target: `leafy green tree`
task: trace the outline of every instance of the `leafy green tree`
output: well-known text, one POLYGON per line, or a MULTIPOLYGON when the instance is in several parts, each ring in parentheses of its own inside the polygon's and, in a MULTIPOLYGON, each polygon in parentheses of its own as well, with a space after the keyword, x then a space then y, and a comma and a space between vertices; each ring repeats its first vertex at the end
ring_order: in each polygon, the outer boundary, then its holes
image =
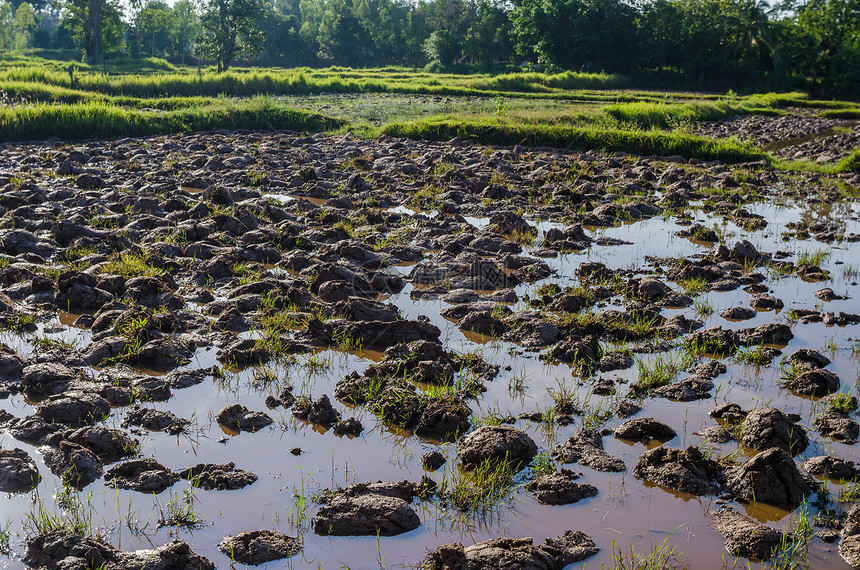
POLYGON ((170 48, 170 39, 173 32, 174 21, 172 9, 165 2, 150 2, 140 13, 138 34, 148 44, 150 57, 167 55, 170 48))
POLYGON ((372 63, 376 64, 394 61, 402 61, 407 54, 408 49, 405 40, 405 29, 407 22, 407 15, 410 9, 408 5, 390 0, 354 0, 352 10, 356 18, 368 37, 372 63))
POLYGON ((18 7, 15 14, 15 20, 14 24, 15 34, 15 45, 17 49, 25 49, 29 47, 30 34, 32 29, 36 27, 36 23, 34 11, 30 4, 26 2, 22 2, 18 7))
POLYGON ((798 26, 814 37, 818 46, 818 55, 817 68, 811 71, 816 79, 838 76, 845 68, 846 63, 857 72, 858 60, 852 58, 856 54, 857 44, 860 39, 860 0, 810 0, 804 4, 794 7, 798 26))
POLYGON ((173 7, 173 21, 171 41, 171 55, 176 58, 185 63, 187 57, 190 57, 193 51, 195 38, 199 36, 201 32, 201 28, 200 19, 194 4, 188 0, 178 0, 173 7))
POLYGON ((129 23, 129 43, 133 43, 135 47, 134 54, 139 60, 142 56, 143 36, 141 22, 142 13, 145 7, 144 0, 128 0, 128 12, 126 13, 129 23))
POLYGON ((12 7, 8 2, 2 1, 4 2, 0 2, 0 50, 6 50, 12 47, 13 41, 13 31, 14 21, 12 7))
POLYGON ((767 69, 771 67, 772 41, 772 25, 767 13, 771 10, 765 0, 729 0, 724 6, 727 37, 731 59, 740 67, 745 67, 749 69, 767 69))
POLYGON ((435 30, 427 39, 424 44, 424 53, 429 61, 444 67, 455 63, 460 53, 460 46, 454 37, 450 32, 443 30, 435 30))
POLYGON ((700 88, 729 86, 736 85, 738 78, 737 71, 741 68, 739 57, 748 52, 753 53, 757 47, 738 17, 732 17, 733 6, 741 0, 658 0, 644 7, 639 20, 639 66, 647 70, 669 69, 679 71, 687 78, 696 82, 700 88))
POLYGON ((476 6, 476 15, 465 36, 465 51, 474 58, 487 64, 496 61, 508 61, 514 58, 514 47, 512 37, 512 25, 507 13, 502 4, 488 0, 479 0, 476 6))
POLYGON ((444 31, 454 35, 463 35, 475 17, 475 5, 467 0, 434 0, 426 4, 419 6, 418 10, 424 13, 428 26, 433 30, 444 31))
POLYGON ((320 55, 325 59, 330 59, 349 66, 358 66, 372 58, 373 48, 370 36, 354 13, 353 0, 327 0, 319 27, 317 39, 320 49, 320 55))
POLYGON ((515 0, 515 7, 511 14, 518 51, 524 55, 536 55, 541 63, 547 63, 565 69, 623 72, 630 68, 636 49, 636 13, 633 8, 618 0, 515 0))
POLYGON ((421 4, 415 9, 416 13, 422 20, 427 29, 426 35, 421 47, 425 57, 432 62, 445 66, 462 61, 467 39, 467 34, 476 18, 476 5, 473 0, 431 0, 425 4, 421 4))
POLYGON ((299 34, 305 44, 311 52, 316 55, 320 50, 318 39, 319 31, 322 21, 325 8, 322 0, 300 0, 299 8, 300 12, 300 23, 299 34))
POLYGON ((121 12, 116 0, 66 0, 64 24, 71 30, 76 44, 84 49, 87 60, 93 63, 101 63, 104 53, 120 48, 123 44, 124 29, 121 19, 121 12))
POLYGON ((210 0, 201 19, 203 33, 198 46, 202 54, 217 60, 219 71, 227 71, 238 54, 255 55, 261 51, 265 40, 265 34, 257 27, 257 23, 265 14, 265 5, 262 0, 210 0))

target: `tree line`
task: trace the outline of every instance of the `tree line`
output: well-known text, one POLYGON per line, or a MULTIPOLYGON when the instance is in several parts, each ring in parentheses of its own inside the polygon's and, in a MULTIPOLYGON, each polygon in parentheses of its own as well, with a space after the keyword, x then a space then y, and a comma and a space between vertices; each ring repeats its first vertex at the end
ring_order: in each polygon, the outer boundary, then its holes
POLYGON ((0 50, 34 48, 50 49, 79 48, 90 63, 118 57, 157 57, 180 63, 214 62, 223 70, 236 63, 291 66, 339 65, 357 67, 396 65, 458 71, 500 69, 517 65, 546 70, 601 71, 702 88, 753 85, 808 88, 856 93, 860 80, 860 0, 788 0, 774 7, 763 0, 220 0, 179 0, 171 5, 161 0, 0 0, 0 50))

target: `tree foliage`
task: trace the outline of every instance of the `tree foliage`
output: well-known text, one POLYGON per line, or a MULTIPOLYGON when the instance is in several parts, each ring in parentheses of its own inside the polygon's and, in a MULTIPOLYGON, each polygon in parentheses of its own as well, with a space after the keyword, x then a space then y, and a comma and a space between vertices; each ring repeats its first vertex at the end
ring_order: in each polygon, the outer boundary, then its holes
POLYGON ((782 0, 777 9, 766 0, 267 0, 189 0, 123 0, 0 0, 0 49, 68 47, 73 38, 90 62, 102 61, 103 56, 161 57, 186 64, 193 54, 228 70, 237 61, 270 65, 422 66, 429 63, 432 69, 464 70, 513 67, 516 63, 552 70, 591 70, 634 75, 653 85, 725 90, 798 88, 860 97, 860 0, 782 0))
POLYGON ((630 6, 619 0, 517 0, 511 16, 519 52, 525 56, 536 55, 539 62, 565 69, 603 70, 624 71, 632 64, 636 35, 635 12, 630 6))
POLYGON ((67 0, 65 4, 66 15, 64 24, 71 30, 76 43, 84 50, 86 59, 93 63, 102 63, 104 52, 109 52, 121 47, 124 42, 120 5, 115 0, 67 0))
POLYGON ((257 28, 256 21, 262 18, 265 12, 263 0, 210 0, 201 19, 203 32, 199 45, 200 53, 216 60, 220 70, 227 70, 238 54, 254 55, 262 50, 265 34, 257 28))
POLYGON ((14 29, 15 41, 15 47, 19 49, 28 49, 31 31, 36 25, 35 15, 33 9, 30 4, 26 2, 22 2, 18 7, 15 13, 14 29))
POLYGON ((13 45, 13 23, 14 21, 12 7, 8 2, 0 1, 0 51, 10 49, 13 45))

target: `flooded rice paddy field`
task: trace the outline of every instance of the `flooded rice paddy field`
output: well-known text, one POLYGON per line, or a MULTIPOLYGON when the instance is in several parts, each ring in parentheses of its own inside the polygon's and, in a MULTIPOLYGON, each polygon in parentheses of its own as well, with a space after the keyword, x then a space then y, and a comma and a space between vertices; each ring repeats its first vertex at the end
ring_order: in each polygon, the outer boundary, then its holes
POLYGON ((273 568, 478 567, 609 567, 656 551, 689 568, 799 566, 836 569, 857 564, 856 384, 860 354, 860 217, 856 178, 773 171, 764 164, 731 166, 658 158, 382 139, 241 132, 81 143, 8 145, 0 149, 2 326, 0 410, 1 563, 6 568, 222 567, 261 561, 273 568))

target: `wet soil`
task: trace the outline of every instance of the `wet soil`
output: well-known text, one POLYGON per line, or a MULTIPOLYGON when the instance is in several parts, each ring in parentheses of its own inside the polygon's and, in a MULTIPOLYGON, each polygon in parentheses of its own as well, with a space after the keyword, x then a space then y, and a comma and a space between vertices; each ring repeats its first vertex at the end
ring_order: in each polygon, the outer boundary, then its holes
MULTIPOLYGON (((11 552, 0 564, 21 569, 28 539, 46 542, 26 516, 39 507, 61 514, 77 499, 103 546, 86 547, 119 564, 138 560, 130 553, 171 544, 201 565, 230 566, 230 549, 251 562, 281 556, 267 567, 368 567, 418 563, 434 551, 454 565, 474 560, 543 560, 551 568, 575 560, 595 570, 611 560, 612 544, 641 552, 665 541, 691 569, 749 562, 726 552, 771 553, 768 545, 737 545, 737 524, 769 537, 792 531, 801 513, 817 514, 815 531, 835 537, 852 505, 851 483, 822 474, 823 465, 852 470, 857 447, 844 438, 856 421, 860 266, 860 209, 851 178, 770 171, 762 163, 738 166, 542 149, 484 147, 463 140, 440 143, 273 133, 215 133, 203 135, 0 146, 0 439, 10 494, 1 497, 0 524, 10 520, 11 552), (451 491, 486 486, 486 469, 514 470, 510 487, 496 502, 461 501, 451 491), (714 515, 726 504, 748 518, 714 515), (767 489, 773 505, 754 499, 755 489, 767 489), (770 469, 786 476, 766 481, 756 474, 770 469)), ((815 534, 807 547, 811 568, 846 568, 838 547, 815 534)))
POLYGON ((860 144, 860 123, 855 120, 838 119, 815 116, 817 109, 788 109, 785 115, 777 118, 753 115, 736 117, 723 120, 703 123, 694 127, 695 132, 709 136, 725 138, 734 136, 742 140, 750 141, 781 158, 809 160, 821 163, 831 163, 836 162, 848 155, 860 144))

